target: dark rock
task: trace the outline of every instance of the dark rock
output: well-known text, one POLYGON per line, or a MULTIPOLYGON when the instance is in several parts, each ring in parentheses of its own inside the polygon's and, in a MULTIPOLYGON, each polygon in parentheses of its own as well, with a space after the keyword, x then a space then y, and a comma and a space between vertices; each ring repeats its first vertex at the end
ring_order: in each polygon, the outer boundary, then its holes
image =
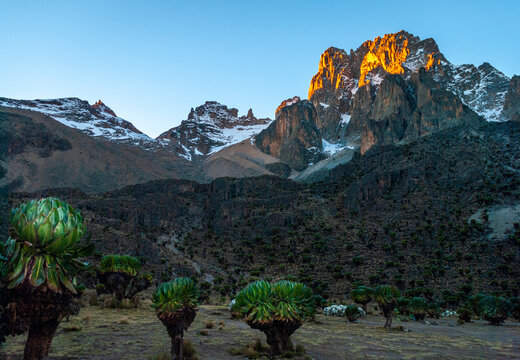
POLYGON ((305 169, 310 163, 314 163, 324 158, 322 153, 323 147, 320 132, 316 126, 316 111, 312 103, 306 100, 300 101, 298 97, 284 101, 278 108, 275 121, 268 128, 264 130, 256 136, 255 141, 258 148, 263 152, 273 156, 285 162, 292 168, 299 171, 305 169))
POLYGON ((275 163, 270 163, 265 165, 266 169, 267 169, 271 172, 279 176, 286 178, 290 175, 292 170, 291 169, 287 164, 281 162, 277 162, 275 163))
POLYGON ((207 101, 206 103, 190 111, 187 120, 183 120, 180 125, 169 130, 161 134, 157 139, 164 139, 169 140, 174 150, 190 160, 195 156, 203 156, 208 154, 216 147, 227 145, 230 140, 223 135, 223 130, 243 127, 248 126, 268 124, 271 120, 267 118, 259 119, 254 117, 252 109, 249 109, 247 116, 238 117, 238 110, 234 108, 230 108, 215 101, 207 101))
POLYGON ((355 102, 356 110, 354 114, 353 123, 364 123, 361 140, 361 152, 365 153, 371 146, 397 143, 405 139, 411 139, 429 134, 435 131, 461 125, 472 126, 481 124, 485 121, 468 107, 453 93, 443 88, 433 78, 431 73, 422 68, 419 72, 411 76, 410 80, 404 80, 400 75, 388 75, 381 84, 374 98, 366 91, 360 91, 356 96, 355 102))
POLYGON ((520 122, 520 76, 516 75, 511 78, 509 88, 506 94, 504 106, 503 115, 505 118, 515 122, 520 122))

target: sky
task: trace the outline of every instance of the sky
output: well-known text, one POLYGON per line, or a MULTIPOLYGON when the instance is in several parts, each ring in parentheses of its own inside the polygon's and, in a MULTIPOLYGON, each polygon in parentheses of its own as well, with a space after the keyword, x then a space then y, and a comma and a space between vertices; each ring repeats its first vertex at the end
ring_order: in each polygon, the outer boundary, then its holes
POLYGON ((93 103, 100 99, 122 117, 150 136, 155 137, 186 119, 190 109, 211 99, 237 109, 244 115, 250 107, 257 117, 274 117, 274 111, 281 101, 296 95, 306 99, 311 78, 317 72, 320 56, 327 47, 333 46, 347 50, 355 49, 367 40, 403 29, 421 38, 433 37, 448 60, 455 64, 489 62, 507 75, 520 74, 520 29, 518 25, 519 0, 469 1, 450 0, 422 1, 268 1, 177 1, 17 0, 0 0, 0 97, 20 99, 44 99, 64 97, 77 97, 93 103))

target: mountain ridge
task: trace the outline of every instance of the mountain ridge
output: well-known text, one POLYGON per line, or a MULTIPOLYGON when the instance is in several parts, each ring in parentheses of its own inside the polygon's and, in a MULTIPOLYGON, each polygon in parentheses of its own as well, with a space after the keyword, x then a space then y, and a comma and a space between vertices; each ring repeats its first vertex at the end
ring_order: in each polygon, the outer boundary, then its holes
POLYGON ((364 153, 374 146, 405 143, 440 130, 464 124, 469 127, 477 126, 484 121, 520 121, 520 77, 514 76, 510 79, 487 62, 480 65, 453 65, 446 59, 433 38, 422 39, 404 30, 363 42, 356 50, 347 51, 331 46, 321 55, 317 72, 310 81, 308 100, 295 97, 282 101, 276 110, 274 120, 256 118, 250 108, 246 115, 239 116, 238 110, 211 100, 191 110, 184 121, 153 139, 144 134, 129 122, 117 116, 115 112, 100 100, 92 105, 77 98, 67 98, 44 100, 19 100, 0 98, 0 108, 37 111, 92 138, 104 138, 112 142, 141 149, 173 161, 173 167, 188 169, 176 176, 207 182, 217 177, 229 175, 238 177, 274 174, 304 181, 321 178, 336 165, 351 161, 352 150, 364 153), (249 141, 251 146, 245 146, 244 141, 249 141))

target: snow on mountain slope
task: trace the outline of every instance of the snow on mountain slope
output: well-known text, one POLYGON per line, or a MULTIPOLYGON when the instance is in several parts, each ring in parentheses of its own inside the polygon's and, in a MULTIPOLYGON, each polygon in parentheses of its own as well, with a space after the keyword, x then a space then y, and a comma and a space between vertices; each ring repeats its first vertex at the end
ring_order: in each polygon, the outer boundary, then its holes
POLYGON ((92 105, 86 101, 75 98, 66 98, 43 100, 19 100, 4 98, 0 98, 0 106, 30 110, 42 113, 65 125, 79 130, 91 136, 99 136, 111 140, 121 142, 127 142, 136 145, 154 142, 154 140, 137 129, 129 122, 119 117, 107 106, 100 101, 92 105))
POLYGON ((326 50, 321 56, 318 71, 312 78, 309 89, 309 99, 314 105, 318 113, 318 126, 327 142, 334 143, 350 138, 359 138, 360 124, 344 121, 353 115, 353 108, 367 106, 356 102, 355 95, 366 86, 370 84, 370 90, 374 95, 385 77, 391 74, 400 75, 407 81, 422 68, 433 74, 440 87, 457 95, 464 104, 488 121, 508 120, 502 114, 510 79, 487 62, 477 67, 471 64, 457 65, 450 63, 440 51, 434 39, 428 38, 423 40, 405 31, 401 31, 393 34, 388 34, 365 42, 355 50, 347 51, 332 47, 326 50))
POLYGON ((179 145, 182 150, 180 154, 188 160, 212 154, 228 146, 238 143, 251 137, 267 127, 273 121, 270 119, 257 119, 253 114, 252 109, 249 110, 247 115, 239 117, 237 109, 231 108, 214 101, 209 101, 204 104, 194 109, 192 108, 187 119, 182 121, 180 125, 169 130, 160 135, 157 139, 170 142, 173 145, 179 145))

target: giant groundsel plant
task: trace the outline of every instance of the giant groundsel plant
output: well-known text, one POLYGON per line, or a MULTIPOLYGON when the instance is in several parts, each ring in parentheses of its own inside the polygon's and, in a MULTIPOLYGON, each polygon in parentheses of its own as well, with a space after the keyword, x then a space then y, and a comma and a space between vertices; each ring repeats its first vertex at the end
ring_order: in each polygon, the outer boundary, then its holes
POLYGON ((18 335, 29 331, 23 359, 41 359, 47 355, 56 329, 64 315, 71 306, 72 298, 77 295, 76 275, 89 265, 79 259, 92 254, 93 244, 80 242, 86 230, 81 213, 57 198, 45 198, 31 201, 12 209, 10 216, 10 237, 0 246, 1 256, 7 260, 0 262, 0 273, 5 292, 7 307, 2 315, 7 335, 18 335))

